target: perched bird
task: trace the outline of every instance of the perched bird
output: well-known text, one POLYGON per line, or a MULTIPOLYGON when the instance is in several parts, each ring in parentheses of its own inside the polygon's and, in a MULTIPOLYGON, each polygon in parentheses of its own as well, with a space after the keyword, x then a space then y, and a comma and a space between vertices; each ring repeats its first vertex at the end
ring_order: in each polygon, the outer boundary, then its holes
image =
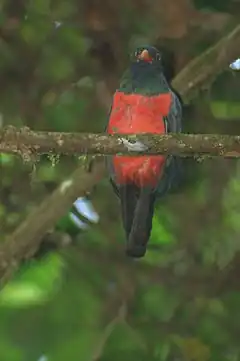
MULTIPOLYGON (((182 107, 181 101, 167 81, 164 72, 161 61, 161 53, 153 46, 144 46, 137 49, 132 56, 130 67, 126 70, 114 95, 107 128, 107 133, 112 134, 150 133, 163 134, 170 132, 181 132, 182 107)), ((164 195, 176 186, 181 172, 181 161, 179 157, 158 155, 150 156, 116 156, 107 157, 107 164, 111 183, 115 192, 120 199, 123 226, 125 230, 127 243, 126 252, 128 256, 137 258, 145 255, 152 228, 152 221, 156 199, 164 195)), ((140 142, 132 143, 125 141, 125 145, 132 151, 141 151, 146 150, 146 146, 140 142)))

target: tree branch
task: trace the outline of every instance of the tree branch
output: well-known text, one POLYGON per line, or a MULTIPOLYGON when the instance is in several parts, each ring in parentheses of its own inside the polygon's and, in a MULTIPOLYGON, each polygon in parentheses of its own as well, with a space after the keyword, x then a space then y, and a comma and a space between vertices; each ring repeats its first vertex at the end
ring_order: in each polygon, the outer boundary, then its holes
POLYGON ((93 351, 93 355, 92 356, 91 361, 98 361, 101 357, 104 350, 104 348, 108 340, 118 324, 123 323, 124 323, 125 319, 126 311, 126 305, 123 303, 120 307, 117 313, 117 314, 112 320, 105 328, 102 333, 100 338, 95 347, 93 351))
POLYGON ((28 216, 24 222, 10 235, 7 238, 0 246, 0 285, 2 286, 11 276, 23 260, 31 258, 38 249, 43 237, 48 230, 52 228, 57 221, 65 214, 66 210, 70 208, 73 202, 81 195, 83 195, 93 187, 103 176, 105 167, 102 159, 98 159, 94 164, 91 173, 84 172, 82 168, 79 168, 65 181, 32 212, 28 216))
POLYGON ((174 79, 172 83, 173 87, 174 88, 179 91, 185 103, 191 101, 197 94, 200 89, 209 88, 212 83, 220 73, 229 67, 230 63, 239 57, 240 41, 240 24, 218 42, 190 62, 174 79))
POLYGON ((30 159, 41 154, 48 153, 64 154, 71 155, 94 154, 108 155, 119 154, 172 154, 182 156, 191 156, 195 154, 202 154, 214 156, 233 157, 240 157, 240 136, 202 134, 178 134, 156 135, 152 134, 110 135, 104 134, 41 132, 34 132, 27 128, 23 128, 19 130, 13 127, 7 127, 0 131, 0 152, 12 153, 16 153, 20 155, 25 159, 30 159), (147 148, 142 152, 142 148, 147 148))

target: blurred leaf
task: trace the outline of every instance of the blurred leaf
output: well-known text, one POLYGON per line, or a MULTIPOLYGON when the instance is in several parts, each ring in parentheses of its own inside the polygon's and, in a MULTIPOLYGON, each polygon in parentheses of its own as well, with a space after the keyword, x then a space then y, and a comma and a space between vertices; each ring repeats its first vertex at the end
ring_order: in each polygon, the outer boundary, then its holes
POLYGON ((226 310, 224 306, 224 303, 220 300, 216 298, 214 299, 210 299, 208 303, 208 308, 209 310, 213 315, 220 316, 226 315, 226 310))
POLYGON ((177 335, 173 337, 173 339, 176 344, 180 349, 185 361, 193 361, 191 360, 198 361, 206 361, 210 359, 211 353, 209 347, 204 344, 200 339, 192 337, 193 338, 183 338, 177 335))
POLYGON ((140 297, 140 304, 144 309, 142 316, 147 315, 155 319, 161 320, 163 322, 168 322, 172 318, 179 303, 179 296, 175 293, 170 291, 163 287, 164 286, 158 285, 160 286, 153 286, 150 288, 144 290, 140 297))
POLYGON ((0 359, 6 361, 4 360, 11 361, 25 361, 24 355, 21 349, 14 344, 14 342, 12 342, 8 339, 2 335, 1 334, 0 345, 0 359))
POLYGON ((147 352, 145 341, 139 333, 134 329, 130 327, 124 323, 120 323, 115 326, 109 338, 104 346, 103 355, 103 360, 111 360, 113 359, 117 361, 121 361, 122 359, 130 361, 136 358, 144 361, 146 356, 146 350, 147 352))
POLYGON ((37 19, 33 19, 27 20, 21 23, 20 34, 22 38, 23 41, 34 48, 39 46, 43 44, 47 39, 52 29, 51 23, 49 21, 45 21, 37 19))
POLYGON ((63 261, 62 256, 56 253, 51 253, 38 261, 34 261, 30 263, 29 267, 24 269, 20 276, 20 280, 26 281, 33 282, 37 285, 42 288, 42 290, 48 294, 56 290, 61 285, 61 281, 63 274, 64 268, 65 266, 63 261))
POLYGON ((55 254, 50 254, 39 262, 32 262, 30 266, 22 270, 22 271, 17 280, 8 283, 0 293, 0 305, 7 307, 16 307, 14 308, 29 307, 35 305, 39 305, 46 302, 52 295, 60 285, 60 282, 62 274, 63 263, 59 255, 55 254))
POLYGON ((204 315, 199 319, 198 326, 198 333, 203 340, 208 340, 209 343, 219 345, 219 346, 224 344, 228 342, 229 340, 229 336, 226 328, 224 328, 220 321, 218 317, 211 315, 209 313, 204 315))
POLYGON ((6 213, 6 207, 0 203, 0 221, 1 219, 1 218, 5 217, 6 213))
POLYGON ((51 1, 49 0, 29 0, 28 3, 28 11, 32 13, 35 13, 43 15, 48 15, 50 11, 51 8, 50 7, 51 1))
POLYGON ((93 352, 95 346, 98 338, 102 336, 92 329, 88 329, 87 327, 78 332, 76 332, 73 337, 69 338, 62 342, 61 347, 57 346, 54 351, 50 353, 49 358, 50 361, 58 361, 75 360, 76 355, 81 355, 81 361, 89 361, 93 352))
POLYGON ((92 89, 94 85, 93 79, 91 77, 87 76, 85 77, 84 77, 78 80, 75 85, 79 88, 88 88, 92 89))
POLYGON ((210 103, 211 110, 214 116, 214 117, 222 119, 228 119, 239 118, 240 114, 240 107, 239 102, 231 102, 215 101, 210 103))
POLYGON ((41 63, 41 67, 38 68, 39 76, 42 76, 49 81, 53 81, 56 82, 64 80, 70 77, 74 72, 74 64, 72 59, 69 55, 58 49, 49 46, 44 48, 43 58, 41 63))
POLYGON ((47 164, 40 164, 40 165, 37 170, 37 175, 39 179, 39 180, 44 181, 53 181, 57 179, 57 172, 58 174, 56 167, 54 167, 50 164, 49 163, 47 164))
POLYGON ((174 242, 175 241, 174 238, 173 234, 166 228, 164 223, 161 220, 161 216, 158 216, 154 215, 153 220, 153 224, 151 236, 151 243, 162 244, 170 244, 174 242))
POLYGON ((170 353, 170 349, 171 347, 170 342, 166 341, 160 341, 159 344, 156 345, 154 351, 154 355, 156 359, 160 361, 164 361, 168 360, 168 357, 170 353))
POLYGON ((16 224, 17 224, 21 217, 21 214, 13 212, 11 214, 10 211, 7 215, 6 220, 6 222, 8 226, 12 226, 16 224))
POLYGON ((11 307, 28 307, 32 305, 40 304, 46 300, 46 294, 40 287, 33 283, 27 282, 21 281, 23 282, 13 282, 4 287, 5 288, 1 291, 0 298, 0 306, 11 307))
POLYGON ((86 51, 88 47, 88 43, 84 37, 83 37, 79 31, 79 28, 77 28, 66 26, 61 26, 57 32, 57 37, 59 48, 66 52, 70 55, 75 56, 77 56, 79 61, 81 61, 84 54, 85 56, 86 52, 86 51))
POLYGON ((8 154, 0 153, 0 167, 1 165, 1 164, 6 165, 12 165, 14 162, 15 157, 12 155, 8 154))

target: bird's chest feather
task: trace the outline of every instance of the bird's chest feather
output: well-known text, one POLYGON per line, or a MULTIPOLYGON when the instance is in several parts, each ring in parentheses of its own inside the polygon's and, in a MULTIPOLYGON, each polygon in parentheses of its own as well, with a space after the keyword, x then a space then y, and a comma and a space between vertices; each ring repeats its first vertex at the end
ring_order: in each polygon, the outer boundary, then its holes
POLYGON ((165 124, 162 118, 168 114, 171 102, 171 95, 168 93, 150 97, 137 94, 127 94, 116 92, 114 96, 112 110, 110 116, 108 127, 108 133, 112 134, 117 133, 154 133, 161 134, 165 133, 165 124))
MULTIPOLYGON (((127 94, 116 92, 114 96, 112 109, 107 130, 109 134, 119 133, 120 134, 143 133, 147 133, 164 134, 166 131, 163 117, 168 114, 171 102, 171 95, 168 93, 149 97, 137 94, 127 94)), ((118 183, 134 182, 141 186, 148 185, 156 186, 163 169, 165 158, 164 156, 143 156, 137 157, 113 156, 113 163, 118 183)))

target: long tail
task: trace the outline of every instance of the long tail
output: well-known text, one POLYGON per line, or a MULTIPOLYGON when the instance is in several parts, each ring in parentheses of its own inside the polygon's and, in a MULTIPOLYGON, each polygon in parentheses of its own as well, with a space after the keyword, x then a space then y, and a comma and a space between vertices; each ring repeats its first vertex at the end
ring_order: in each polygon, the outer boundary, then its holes
POLYGON ((126 252, 129 257, 139 258, 144 256, 147 248, 147 244, 151 234, 152 225, 152 221, 154 210, 155 196, 153 193, 151 188, 142 188, 140 189, 136 186, 132 184, 130 184, 120 187, 120 193, 121 205, 123 224, 125 229, 127 240, 127 245, 126 252))

